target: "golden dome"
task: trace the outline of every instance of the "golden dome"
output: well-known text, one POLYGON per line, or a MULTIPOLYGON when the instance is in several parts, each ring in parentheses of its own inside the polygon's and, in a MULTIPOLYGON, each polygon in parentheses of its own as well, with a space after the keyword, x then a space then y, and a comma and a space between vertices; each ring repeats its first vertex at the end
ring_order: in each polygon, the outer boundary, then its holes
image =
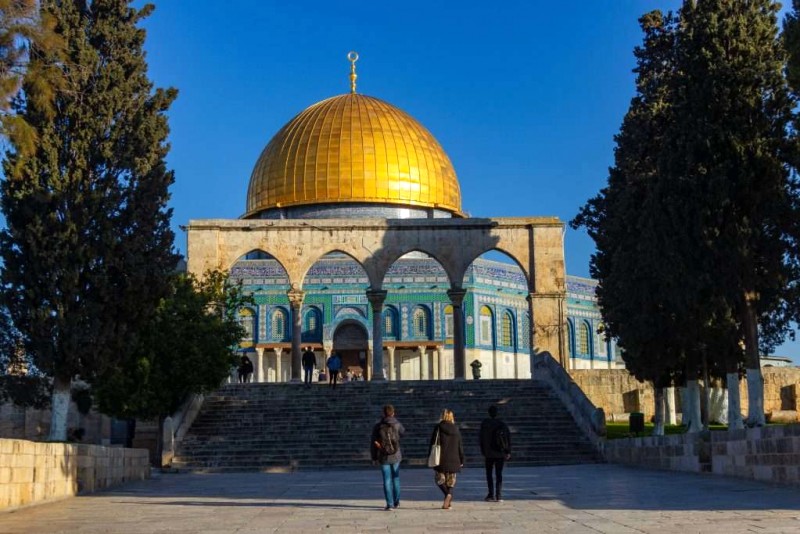
POLYGON ((373 203, 430 207, 461 215, 460 189, 454 169, 447 155, 430 132, 408 114, 377 98, 351 93, 330 98, 317 103, 298 114, 277 133, 262 152, 251 175, 248 191, 246 218, 270 208, 329 203, 373 203))

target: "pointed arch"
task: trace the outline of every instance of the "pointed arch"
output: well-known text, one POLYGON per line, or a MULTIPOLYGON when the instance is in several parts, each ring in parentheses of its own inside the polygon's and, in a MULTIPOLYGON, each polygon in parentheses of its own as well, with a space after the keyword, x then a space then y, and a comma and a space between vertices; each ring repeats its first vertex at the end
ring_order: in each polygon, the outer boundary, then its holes
POLYGON ((382 334, 384 339, 391 340, 397 340, 399 337, 399 314, 397 308, 391 305, 386 305, 382 313, 383 317, 382 324, 383 331, 382 334))
POLYGON ((505 310, 502 315, 500 334, 500 341, 499 345, 505 348, 515 348, 515 322, 513 314, 510 310, 505 310))
POLYGON ((482 305, 479 312, 479 344, 481 345, 495 347, 494 314, 490 307, 485 305, 482 305))
POLYGON ((269 339, 273 342, 284 342, 289 341, 289 329, 290 323, 288 310, 281 306, 274 306, 269 313, 269 339))
POLYGON ((589 323, 585 321, 582 321, 579 326, 578 337, 578 354, 591 357, 591 329, 589 323))
POLYGON ((315 306, 308 306, 304 311, 302 323, 302 331, 301 338, 303 342, 321 342, 323 329, 322 316, 321 310, 315 306))
POLYGON ((411 326, 410 331, 413 339, 431 339, 431 330, 430 311, 427 306, 421 305, 414 306, 411 316, 411 326))

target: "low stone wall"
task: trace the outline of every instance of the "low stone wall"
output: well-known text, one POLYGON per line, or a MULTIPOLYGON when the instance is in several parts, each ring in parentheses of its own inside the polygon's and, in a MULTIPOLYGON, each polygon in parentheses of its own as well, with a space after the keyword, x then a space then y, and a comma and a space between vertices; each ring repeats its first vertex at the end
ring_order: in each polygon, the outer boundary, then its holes
MULTIPOLYGON (((47 439, 49 432, 51 413, 49 409, 40 410, 32 408, 19 407, 9 402, 0 405, 0 438, 15 439, 24 439, 38 441, 47 439)), ((103 445, 108 445, 111 437, 112 429, 112 420, 107 416, 93 411, 84 416, 80 414, 75 403, 71 401, 68 415, 67 426, 69 430, 83 428, 85 433, 81 441, 85 443, 103 445)))
POLYGON ((605 459, 609 462, 658 469, 695 472, 711 472, 715 474, 785 484, 800 485, 800 424, 730 431, 687 434, 658 437, 632 438, 606 441, 604 448, 605 459))
MULTIPOLYGON (((609 422, 614 420, 616 415, 634 412, 641 412, 645 414, 645 419, 650 420, 654 412, 654 394, 651 384, 639 382, 624 369, 614 370, 570 370, 570 375, 575 382, 585 393, 595 406, 603 409, 609 422)), ((761 369, 764 379, 764 403, 765 413, 770 414, 785 411, 800 411, 800 368, 788 368, 766 367, 761 369)), ((743 415, 747 416, 748 398, 746 381, 741 380, 739 385, 743 415)), ((680 395, 676 389, 676 402, 680 403, 680 395)))
POLYGON ((70 497, 80 493, 88 493, 135 480, 142 480, 150 477, 150 467, 147 450, 115 448, 91 445, 80 445, 64 443, 44 443, 10 439, 0 439, 0 511, 33 504, 70 497))

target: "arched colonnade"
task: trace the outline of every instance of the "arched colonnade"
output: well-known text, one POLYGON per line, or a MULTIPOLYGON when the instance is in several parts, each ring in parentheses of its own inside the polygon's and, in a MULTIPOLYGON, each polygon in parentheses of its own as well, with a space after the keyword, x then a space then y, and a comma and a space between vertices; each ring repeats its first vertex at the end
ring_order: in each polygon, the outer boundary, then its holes
POLYGON ((450 285, 447 294, 453 307, 454 337, 454 374, 456 379, 464 379, 466 370, 463 301, 466 291, 463 287, 464 274, 473 261, 487 251, 498 250, 506 254, 518 264, 526 278, 530 318, 531 363, 537 353, 548 351, 563 363, 566 356, 566 299, 563 237, 564 225, 559 219, 551 217, 530 218, 396 219, 192 220, 187 227, 187 270, 201 279, 206 271, 213 269, 229 270, 239 258, 254 250, 265 251, 282 265, 289 279, 287 294, 292 310, 291 376, 293 380, 301 378, 301 314, 304 296, 303 284, 306 273, 321 258, 330 252, 340 252, 348 255, 362 266, 370 282, 366 294, 373 312, 372 336, 373 380, 383 380, 383 347, 381 317, 387 293, 383 288, 383 280, 393 263, 409 252, 422 252, 436 259, 447 273, 450 285))

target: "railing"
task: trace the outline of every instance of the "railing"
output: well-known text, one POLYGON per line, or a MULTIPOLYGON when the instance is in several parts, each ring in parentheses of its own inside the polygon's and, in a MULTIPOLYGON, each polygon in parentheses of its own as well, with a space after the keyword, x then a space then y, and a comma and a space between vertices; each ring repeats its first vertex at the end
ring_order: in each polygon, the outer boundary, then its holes
POLYGON ((191 426, 198 414, 202 405, 205 396, 201 394, 191 394, 184 402, 181 406, 171 417, 167 417, 164 422, 163 433, 162 459, 161 466, 171 465, 177 448, 191 426))
POLYGON ((604 444, 606 435, 605 414, 602 408, 596 408, 578 385, 574 382, 568 373, 552 356, 549 352, 542 352, 533 355, 533 379, 549 384, 574 418, 579 427, 601 454, 604 454, 604 444))

